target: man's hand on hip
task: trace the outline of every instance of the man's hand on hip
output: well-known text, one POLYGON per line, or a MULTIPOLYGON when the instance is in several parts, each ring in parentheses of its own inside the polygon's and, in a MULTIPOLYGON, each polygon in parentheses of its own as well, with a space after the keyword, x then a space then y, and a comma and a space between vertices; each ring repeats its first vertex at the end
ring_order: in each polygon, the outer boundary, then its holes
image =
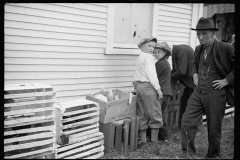
POLYGON ((214 88, 215 86, 215 89, 221 89, 230 83, 228 81, 227 79, 224 79, 220 80, 216 80, 211 83, 215 83, 213 85, 214 88))

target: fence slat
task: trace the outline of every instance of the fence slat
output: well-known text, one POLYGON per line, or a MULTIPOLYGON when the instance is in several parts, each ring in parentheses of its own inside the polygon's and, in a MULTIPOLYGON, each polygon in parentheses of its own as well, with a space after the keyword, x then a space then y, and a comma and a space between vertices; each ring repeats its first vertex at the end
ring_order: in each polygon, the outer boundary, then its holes
POLYGON ((53 132, 49 132, 47 133, 43 133, 31 135, 23 136, 24 137, 19 137, 8 139, 4 139, 4 144, 10 143, 14 142, 23 141, 34 139, 45 138, 53 137, 54 135, 54 133, 53 132))
POLYGON ((42 141, 35 142, 23 144, 16 145, 4 146, 4 152, 5 152, 18 149, 30 148, 34 147, 48 144, 53 143, 55 142, 55 138, 51 139, 50 139, 42 141))

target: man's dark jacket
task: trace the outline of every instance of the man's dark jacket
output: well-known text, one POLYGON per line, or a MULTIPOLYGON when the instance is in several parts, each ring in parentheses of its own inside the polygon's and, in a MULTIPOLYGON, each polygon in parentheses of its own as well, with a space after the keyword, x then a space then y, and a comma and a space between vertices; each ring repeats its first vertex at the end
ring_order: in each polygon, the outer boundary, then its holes
MULTIPOLYGON (((226 78, 227 79, 229 83, 226 87, 227 95, 227 101, 229 105, 234 105, 234 71, 235 73, 234 64, 235 54, 235 50, 230 44, 218 41, 219 40, 214 39, 213 50, 213 55, 214 61, 220 76, 221 76, 222 79, 226 78)), ((194 59, 192 71, 192 75, 198 71, 200 56, 200 54, 203 49, 203 45, 198 45, 195 50, 194 57, 194 59)))
POLYGON ((172 96, 171 81, 171 70, 169 62, 164 58, 166 57, 163 57, 163 58, 159 60, 155 63, 157 75, 159 81, 160 87, 161 85, 161 90, 163 94, 163 95, 167 95, 172 96))
POLYGON ((192 72, 192 68, 194 57, 194 51, 191 46, 183 44, 179 45, 173 45, 172 52, 172 65, 173 65, 171 77, 171 83, 173 83, 177 81, 178 80, 184 84, 191 88, 194 88, 195 86, 193 81, 192 72))

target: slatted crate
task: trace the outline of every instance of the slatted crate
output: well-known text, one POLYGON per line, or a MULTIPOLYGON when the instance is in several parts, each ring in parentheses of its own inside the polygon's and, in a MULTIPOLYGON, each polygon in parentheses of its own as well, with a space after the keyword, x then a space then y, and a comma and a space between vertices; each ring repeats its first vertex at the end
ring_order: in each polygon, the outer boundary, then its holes
POLYGON ((103 132, 105 137, 104 142, 105 152, 107 152, 113 149, 115 149, 119 155, 120 154, 124 153, 125 154, 129 151, 133 151, 137 149, 138 137, 138 132, 139 118, 138 116, 134 116, 134 117, 127 118, 113 122, 111 122, 104 124, 100 122, 100 131, 103 132))
POLYGON ((4 158, 10 158, 8 159, 17 158, 31 158, 53 154, 55 147, 55 134, 54 115, 55 94, 53 86, 37 83, 33 83, 31 84, 18 84, 8 85, 4 86, 4 158))
POLYGON ((77 158, 86 159, 96 159, 102 157, 104 154, 103 149, 104 151, 103 140, 104 136, 103 135, 101 132, 98 132, 88 135, 82 137, 80 141, 71 144, 60 146, 62 145, 57 145, 57 148, 55 157, 58 159, 73 159, 77 158))
POLYGON ((179 113, 179 109, 181 102, 181 97, 183 93, 185 86, 179 82, 173 84, 172 84, 171 88, 172 86, 173 95, 169 102, 168 109, 168 122, 170 129, 175 129, 177 127, 178 123, 179 113))
POLYGON ((55 109, 56 119, 57 147, 55 158, 80 158, 99 157, 103 155, 103 135, 99 131, 99 123, 98 125, 99 117, 99 104, 85 99, 80 99, 59 103, 55 109))

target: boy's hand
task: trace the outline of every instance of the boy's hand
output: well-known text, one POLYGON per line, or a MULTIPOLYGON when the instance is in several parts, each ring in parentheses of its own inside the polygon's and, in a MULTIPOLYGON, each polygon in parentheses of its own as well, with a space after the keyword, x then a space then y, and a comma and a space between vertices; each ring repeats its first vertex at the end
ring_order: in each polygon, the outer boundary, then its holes
POLYGON ((163 98, 163 95, 160 89, 158 91, 157 89, 158 97, 159 100, 163 98))

